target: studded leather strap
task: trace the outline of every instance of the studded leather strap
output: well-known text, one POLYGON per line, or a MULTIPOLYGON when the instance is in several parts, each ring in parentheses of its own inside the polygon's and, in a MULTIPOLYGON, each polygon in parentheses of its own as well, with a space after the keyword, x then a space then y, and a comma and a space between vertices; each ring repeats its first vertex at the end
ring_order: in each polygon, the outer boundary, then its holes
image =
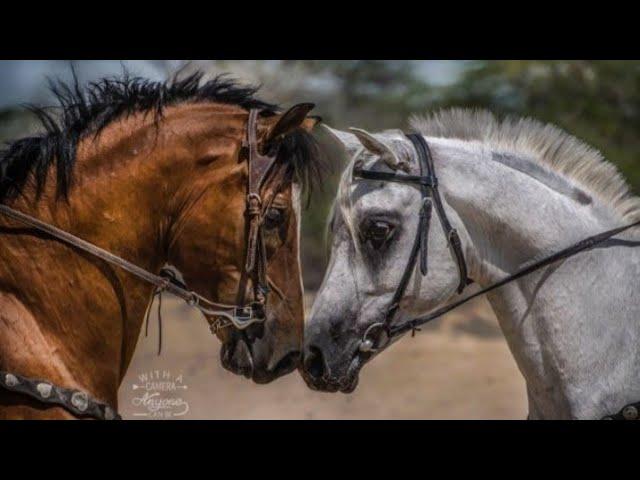
POLYGON ((622 408, 618 413, 611 415, 606 416, 601 419, 604 420, 640 420, 640 402, 635 403, 629 404, 622 408))
POLYGON ((83 391, 61 387, 44 380, 34 379, 17 374, 0 370, 0 387, 8 391, 28 396, 41 403, 53 405, 61 407, 77 417, 86 417, 98 420, 122 420, 121 416, 110 406, 95 399, 83 391))

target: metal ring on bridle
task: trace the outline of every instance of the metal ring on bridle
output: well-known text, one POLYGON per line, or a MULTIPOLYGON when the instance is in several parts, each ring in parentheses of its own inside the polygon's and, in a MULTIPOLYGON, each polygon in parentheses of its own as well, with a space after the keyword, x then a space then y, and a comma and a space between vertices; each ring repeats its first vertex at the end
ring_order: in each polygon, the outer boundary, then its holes
POLYGON ((371 353, 375 352, 379 350, 379 348, 374 348, 374 341, 368 338, 370 332, 376 329, 385 329, 386 325, 384 322, 376 322, 368 327, 365 331, 363 335, 361 343, 359 347, 359 350, 364 353, 371 353))

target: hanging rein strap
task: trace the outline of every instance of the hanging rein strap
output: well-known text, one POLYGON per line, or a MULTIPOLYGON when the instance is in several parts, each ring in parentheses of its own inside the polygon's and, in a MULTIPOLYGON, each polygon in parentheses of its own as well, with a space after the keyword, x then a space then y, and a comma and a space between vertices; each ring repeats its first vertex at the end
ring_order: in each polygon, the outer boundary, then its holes
MULTIPOLYGON (((145 315, 145 337, 147 337, 150 317, 153 303, 156 297, 158 297, 157 311, 158 327, 158 350, 157 354, 160 355, 162 350, 162 299, 163 289, 159 288, 156 288, 149 302, 145 315)), ((160 277, 167 278, 169 282, 173 283, 182 288, 187 290, 187 286, 176 278, 175 274, 171 269, 163 268, 160 273, 160 277)))

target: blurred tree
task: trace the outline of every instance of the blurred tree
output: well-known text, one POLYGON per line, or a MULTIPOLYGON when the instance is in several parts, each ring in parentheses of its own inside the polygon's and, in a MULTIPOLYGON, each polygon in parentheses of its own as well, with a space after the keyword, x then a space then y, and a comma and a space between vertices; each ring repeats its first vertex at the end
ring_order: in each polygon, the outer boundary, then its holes
MULTIPOLYGON (((429 103, 432 90, 426 81, 416 70, 415 62, 401 61, 354 60, 350 61, 282 61, 283 70, 302 67, 305 71, 304 80, 306 97, 299 100, 313 99, 318 105, 318 111, 325 123, 335 128, 345 129, 352 125, 374 131, 405 126, 409 114, 429 103)), ((335 197, 339 176, 347 160, 343 152, 328 135, 318 129, 317 137, 327 158, 329 169, 323 190, 315 193, 313 201, 308 210, 304 212, 302 236, 303 264, 306 287, 316 288, 320 285, 327 260, 324 234, 331 205, 335 197)))
POLYGON ((322 105, 322 111, 326 122, 338 128, 344 128, 353 125, 373 130, 400 128, 405 125, 407 117, 418 108, 423 108, 432 100, 434 89, 429 85, 428 80, 418 73, 415 61, 395 60, 388 61, 376 60, 325 61, 314 61, 308 60, 300 62, 308 69, 309 73, 324 80, 325 84, 332 85, 326 95, 328 102, 322 105))
POLYGON ((39 126, 35 115, 29 111, 25 109, 17 107, 9 107, 11 108, 0 109, 0 145, 5 142, 31 134, 38 130, 39 126))
POLYGON ((640 61, 485 61, 472 63, 457 82, 444 90, 439 101, 435 102, 434 107, 455 106, 486 108, 498 114, 512 114, 532 117, 555 124, 601 151, 605 157, 619 167, 636 193, 640 193, 640 144, 638 137, 640 126, 640 61))

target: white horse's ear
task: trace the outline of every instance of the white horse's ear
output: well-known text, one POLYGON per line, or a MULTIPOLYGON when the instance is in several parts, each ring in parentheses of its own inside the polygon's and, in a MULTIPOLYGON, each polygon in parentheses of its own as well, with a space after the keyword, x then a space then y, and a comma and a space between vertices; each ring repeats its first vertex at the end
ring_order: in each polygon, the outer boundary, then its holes
POLYGON ((391 169, 396 170, 400 169, 406 172, 411 171, 408 163, 399 159, 391 147, 368 132, 362 129, 352 127, 349 129, 358 139, 362 145, 370 152, 380 157, 391 169))
POLYGON ((321 128, 328 132, 332 138, 340 143, 346 150, 351 159, 355 154, 361 147, 360 143, 355 135, 347 132, 334 129, 323 123, 319 124, 319 128, 321 128))

